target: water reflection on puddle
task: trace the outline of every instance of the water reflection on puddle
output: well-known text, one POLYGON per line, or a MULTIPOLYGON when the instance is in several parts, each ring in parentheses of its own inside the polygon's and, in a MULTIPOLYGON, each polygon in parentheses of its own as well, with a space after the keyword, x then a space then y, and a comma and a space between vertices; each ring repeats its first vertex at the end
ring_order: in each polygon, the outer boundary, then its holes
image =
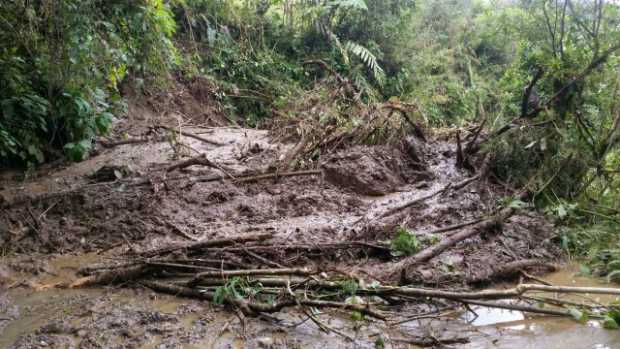
POLYGON ((525 316, 522 312, 502 309, 490 308, 476 306, 471 308, 476 314, 469 312, 465 313, 463 319, 465 320, 474 326, 482 326, 512 322, 525 320, 525 316))
MULTIPOLYGON (((475 317, 472 313, 463 315, 463 319, 469 321, 472 325, 477 327, 478 331, 482 336, 463 348, 469 349, 487 348, 524 349, 620 349, 620 331, 605 330, 598 321, 590 321, 585 324, 580 324, 570 319, 544 316, 531 316, 518 311, 513 311, 501 309, 492 309, 481 307, 472 307, 479 317, 475 317)), ((579 265, 571 265, 564 270, 549 275, 543 278, 556 285, 561 285, 603 287, 617 287, 617 285, 609 284, 600 279, 578 276, 579 265)), ((591 297, 604 303, 614 301, 617 297, 591 297)), ((569 296, 563 299, 571 299, 569 296)))

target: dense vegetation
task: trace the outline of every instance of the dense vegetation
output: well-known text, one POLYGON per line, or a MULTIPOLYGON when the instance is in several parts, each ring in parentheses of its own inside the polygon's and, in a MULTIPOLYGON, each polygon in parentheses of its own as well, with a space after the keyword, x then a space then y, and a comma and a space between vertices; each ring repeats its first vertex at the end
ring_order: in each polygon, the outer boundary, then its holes
POLYGON ((620 154, 620 7, 612 1, 596 0, 243 0, 235 1, 205 0, 74 0, 52 1, 11 0, 0 3, 0 157, 5 164, 38 164, 62 155, 77 161, 87 156, 97 135, 107 133, 114 118, 124 115, 123 87, 139 91, 163 89, 180 77, 205 77, 220 87, 216 96, 228 109, 232 120, 255 126, 275 115, 293 116, 309 94, 325 101, 332 107, 310 117, 356 119, 354 105, 390 101, 415 105, 420 122, 432 127, 466 127, 484 125, 482 151, 491 155, 495 178, 510 187, 528 189, 533 195, 533 201, 565 225, 559 236, 567 250, 591 256, 605 273, 620 267, 620 247, 615 233, 620 225, 620 204, 618 199, 620 154), (344 83, 347 94, 333 101, 328 95, 344 83))

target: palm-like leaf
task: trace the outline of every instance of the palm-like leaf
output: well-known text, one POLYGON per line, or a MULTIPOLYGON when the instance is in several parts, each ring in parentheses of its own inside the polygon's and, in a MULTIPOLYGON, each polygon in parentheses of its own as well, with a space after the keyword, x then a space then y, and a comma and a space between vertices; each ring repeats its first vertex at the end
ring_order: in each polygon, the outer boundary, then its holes
POLYGON ((382 83, 385 77, 385 73, 379 64, 375 55, 369 50, 365 47, 354 42, 350 41, 345 46, 346 50, 361 59, 365 64, 372 72, 374 77, 377 82, 382 83))

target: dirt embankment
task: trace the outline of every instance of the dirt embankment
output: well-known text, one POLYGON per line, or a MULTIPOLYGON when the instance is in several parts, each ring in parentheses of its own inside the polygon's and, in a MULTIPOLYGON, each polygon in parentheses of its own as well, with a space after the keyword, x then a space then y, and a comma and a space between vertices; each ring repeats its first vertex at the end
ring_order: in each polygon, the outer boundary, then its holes
MULTIPOLYGON (((516 276, 521 269, 502 271, 501 266, 521 261, 553 262, 561 254, 552 241, 552 228, 538 213, 520 211, 450 246, 422 263, 403 264, 403 256, 394 256, 390 243, 401 226, 413 234, 424 249, 432 248, 497 213, 500 200, 509 193, 483 176, 459 188, 457 184, 474 177, 477 173, 455 168, 456 146, 451 141, 430 137, 426 142, 413 138, 395 146, 353 146, 322 156, 319 163, 304 172, 278 171, 286 154, 296 145, 275 143, 267 130, 200 126, 176 114, 171 118, 146 112, 144 107, 137 117, 147 121, 117 127, 117 140, 98 149, 97 155, 81 163, 46 169, 25 180, 3 180, 0 196, 0 245, 5 255, 0 280, 5 287, 40 287, 46 278, 39 277, 37 282, 22 282, 29 275, 59 275, 46 261, 61 255, 93 255, 100 262, 111 260, 121 263, 142 252, 173 245, 234 238, 260 233, 271 233, 269 241, 246 254, 219 255, 220 264, 229 263, 247 267, 306 267, 315 270, 336 270, 366 282, 398 283, 402 273, 395 272, 401 265, 406 267, 407 283, 417 285, 466 288, 516 276), (169 171, 170 166, 204 153, 210 162, 169 171), (330 248, 337 245, 363 244, 379 248, 330 248), (121 144, 127 138, 138 141, 121 144), (156 128, 154 124, 171 128, 156 128)), ((108 323, 105 316, 96 316, 100 321, 68 333, 81 338, 80 347, 106 347, 109 343, 90 336, 107 328, 136 328, 154 335, 158 330, 179 334, 178 321, 159 314, 132 310, 121 316, 109 315, 115 319, 124 318, 123 323, 108 323)), ((49 336, 70 325, 62 322, 47 324, 39 330, 40 335, 49 336)), ((141 338, 139 334, 125 334, 115 330, 110 338, 141 338)), ((177 251, 167 261, 188 259, 188 253, 177 251)), ((46 282, 46 286, 71 282, 68 277, 46 282)), ((28 347, 28 337, 16 343, 14 347, 28 347)), ((126 347, 145 345, 143 340, 126 347)), ((18 316, 8 316, 2 324, 18 316)), ((524 271, 537 263, 524 265, 524 271)))

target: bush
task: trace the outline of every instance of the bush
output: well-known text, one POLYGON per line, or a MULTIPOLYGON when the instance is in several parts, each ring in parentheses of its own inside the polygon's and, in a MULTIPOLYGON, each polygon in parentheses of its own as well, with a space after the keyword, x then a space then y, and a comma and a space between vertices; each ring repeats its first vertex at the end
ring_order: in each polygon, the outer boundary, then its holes
POLYGON ((121 111, 118 85, 130 74, 139 85, 160 84, 168 70, 176 61, 176 52, 171 40, 176 26, 171 13, 163 0, 115 1, 66 0, 62 1, 32 2, 16 1, 3 2, 0 8, 0 162, 41 163, 47 158, 59 156, 62 148, 72 160, 80 160, 88 153, 94 135, 108 131, 113 113, 121 111))

